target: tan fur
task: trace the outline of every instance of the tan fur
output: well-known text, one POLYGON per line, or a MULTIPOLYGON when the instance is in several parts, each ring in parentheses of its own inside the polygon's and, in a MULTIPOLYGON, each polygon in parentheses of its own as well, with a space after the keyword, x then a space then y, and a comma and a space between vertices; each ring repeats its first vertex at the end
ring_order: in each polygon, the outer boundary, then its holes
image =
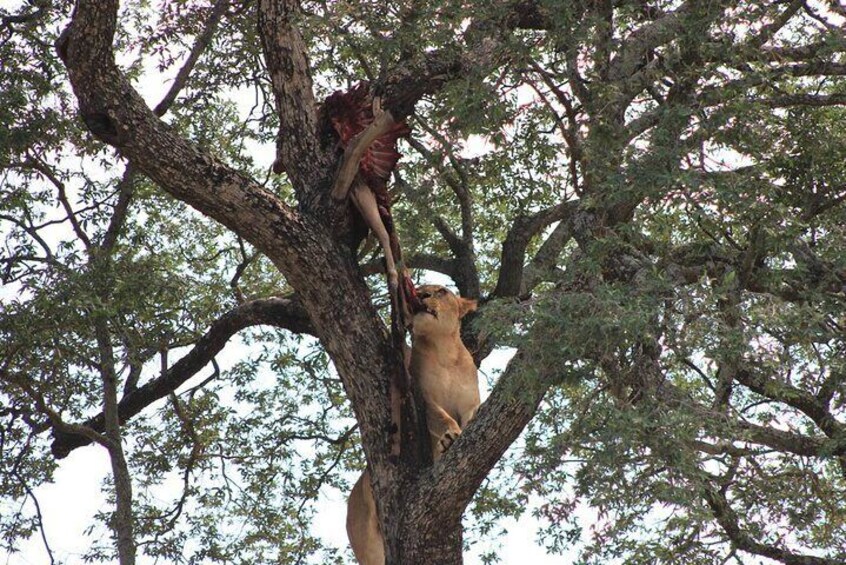
POLYGON ((365 471, 356 482, 349 496, 346 525, 348 536, 356 559, 360 565, 385 565, 384 547, 378 521, 369 472, 365 471))
MULTIPOLYGON (((425 285, 418 288, 418 294, 429 311, 415 314, 413 318, 410 370, 413 378, 417 379, 426 405, 428 426, 433 458, 437 461, 455 440, 474 415, 480 403, 477 370, 471 355, 460 339, 460 318, 476 309, 476 301, 458 297, 440 285, 425 285)), ((348 502, 347 531, 356 558, 361 565, 384 565, 384 545, 378 522, 369 474, 366 470, 354 485, 348 502)))
POLYGON ((420 312, 414 316, 412 330, 413 341, 410 370, 418 383, 426 404, 427 414, 427 423, 430 434, 433 458, 437 460, 454 441, 473 416, 480 403, 477 370, 472 357, 460 339, 460 319, 469 312, 476 309, 476 302, 456 296, 442 286, 426 285, 418 288, 418 294, 430 312, 420 312))

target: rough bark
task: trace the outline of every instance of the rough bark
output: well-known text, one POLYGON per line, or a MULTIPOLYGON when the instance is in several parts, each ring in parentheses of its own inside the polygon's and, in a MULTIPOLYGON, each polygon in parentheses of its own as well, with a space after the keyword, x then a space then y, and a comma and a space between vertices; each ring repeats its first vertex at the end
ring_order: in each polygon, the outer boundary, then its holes
POLYGON ((392 559, 387 563, 415 563, 435 565, 455 565, 463 562, 463 535, 460 517, 457 518, 440 519, 436 522, 426 523, 424 528, 420 528, 421 522, 410 519, 404 521, 405 528, 397 535, 393 536, 392 559))
POLYGON ((299 1, 293 0, 262 0, 259 4, 258 28, 270 77, 280 124, 277 140, 277 158, 273 168, 276 173, 287 172, 301 202, 307 198, 311 189, 321 187, 324 175, 320 165, 327 165, 318 137, 318 121, 306 45, 295 22, 300 15, 299 1))

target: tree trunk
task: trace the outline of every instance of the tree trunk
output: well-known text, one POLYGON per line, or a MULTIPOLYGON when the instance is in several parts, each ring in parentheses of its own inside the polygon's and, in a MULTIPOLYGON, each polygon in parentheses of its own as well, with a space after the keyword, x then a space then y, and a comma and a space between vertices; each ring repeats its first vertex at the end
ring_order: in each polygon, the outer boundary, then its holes
POLYGON ((103 384, 103 399, 105 422, 105 435, 108 439, 108 450, 114 484, 116 505, 112 525, 117 538, 117 546, 120 565, 135 565, 136 545, 134 535, 134 522, 132 510, 132 487, 130 474, 121 442, 122 438, 117 405, 117 376, 114 369, 114 357, 110 342, 108 329, 104 320, 96 319, 95 326, 100 356, 100 367, 103 384))
POLYGON ((436 523, 431 521, 424 525, 411 520, 403 522, 398 536, 385 542, 387 547, 386 565, 461 565, 463 561, 463 533, 460 516, 455 519, 441 520, 436 523))
POLYGON ((116 495, 116 508, 114 516, 114 528, 116 532, 119 561, 120 565, 135 565, 136 547, 132 510, 132 491, 131 480, 123 450, 119 440, 109 449, 109 453, 116 495))

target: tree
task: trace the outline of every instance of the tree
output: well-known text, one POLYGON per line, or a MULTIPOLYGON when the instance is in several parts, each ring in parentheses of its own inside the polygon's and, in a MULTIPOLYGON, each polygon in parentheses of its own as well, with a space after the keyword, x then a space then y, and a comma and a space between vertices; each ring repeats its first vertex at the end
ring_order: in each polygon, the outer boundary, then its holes
POLYGON ((291 562, 324 550, 305 525, 311 502, 324 484, 343 485, 335 471, 361 465, 360 444, 372 474, 389 563, 461 563, 463 514, 470 503, 483 533, 501 516, 519 514, 529 497, 540 496, 545 545, 555 551, 581 540, 583 562, 708 563, 766 558, 786 564, 836 564, 846 559, 846 376, 844 332, 846 321, 846 151, 843 10, 837 2, 624 1, 370 2, 77 0, 33 0, 2 16, 2 215, 6 236, 1 268, 7 291, 0 320, 0 492, 10 507, 0 518, 6 548, 37 530, 40 516, 32 491, 72 449, 94 441, 106 448, 113 466, 114 546, 94 546, 91 557, 134 562, 137 551, 175 561, 291 562), (319 127, 319 101, 363 79, 369 80, 385 109, 414 127, 395 179, 396 221, 410 268, 441 273, 482 306, 462 334, 478 362, 499 346, 516 350, 474 420, 436 466, 426 460, 412 394, 404 402, 401 457, 391 458, 390 383, 404 379, 402 357, 387 332, 379 257, 356 249, 351 208, 329 196, 341 152, 319 127), (223 375, 214 358, 237 333, 253 345, 241 364, 223 375), (155 107, 142 81, 153 65, 174 80, 155 107), (284 175, 270 175, 253 153, 272 140, 284 175), (155 488, 176 476, 182 495, 162 506, 155 488), (582 504, 598 513, 588 536, 573 510, 582 504), (513 479, 486 480, 499 461, 513 479), (247 93, 256 101, 249 111, 233 102, 247 93))

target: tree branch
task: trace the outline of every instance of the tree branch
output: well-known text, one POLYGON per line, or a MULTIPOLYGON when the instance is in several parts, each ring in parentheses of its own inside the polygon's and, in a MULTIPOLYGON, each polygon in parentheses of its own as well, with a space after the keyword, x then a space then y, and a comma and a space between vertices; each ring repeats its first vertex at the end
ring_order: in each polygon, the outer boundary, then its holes
MULTIPOLYGON (((446 258, 435 255, 422 253, 412 255, 404 258, 405 265, 410 268, 427 270, 440 273, 454 279, 455 273, 455 259, 446 258)), ((384 272, 384 258, 380 256, 359 266, 363 274, 368 275, 378 274, 384 272)))
POLYGON ((0 369, 0 379, 21 389, 35 404, 37 410, 46 416, 52 428, 66 434, 72 434, 82 438, 85 444, 95 442, 108 448, 111 440, 102 433, 102 429, 96 430, 90 426, 67 423, 63 419, 60 414, 50 407, 41 392, 34 388, 27 377, 13 374, 4 369, 0 369))
MULTIPOLYGON (((218 0, 214 6, 212 12, 201 33, 198 37, 187 59, 178 72, 170 88, 153 111, 156 116, 162 117, 170 110, 178 95, 185 86, 192 71, 197 61, 209 44, 214 33, 224 13, 230 4, 230 0, 218 0)), ((117 241, 124 223, 133 196, 136 177, 136 170, 130 163, 125 169, 122 177, 118 184, 118 199, 111 219, 100 245, 104 249, 111 249, 117 241)))
MULTIPOLYGON (((804 457, 827 458, 846 455, 846 441, 836 442, 823 436, 808 436, 755 424, 744 420, 729 421, 728 429, 735 427, 742 432, 740 438, 732 436, 722 438, 731 441, 744 441, 766 446, 781 452, 790 453, 804 457)), ((703 423, 714 422, 725 424, 727 416, 724 412, 718 412, 689 398, 686 393, 667 381, 661 383, 659 400, 673 410, 687 411, 700 418, 703 423)), ((709 432, 715 431, 709 428, 709 432)))
POLYGON ((457 235, 443 218, 433 213, 426 199, 421 197, 420 192, 413 191, 408 183, 395 170, 394 175, 396 183, 409 200, 418 205, 418 211, 430 221, 446 242, 453 256, 452 260, 451 277, 455 283, 461 295, 465 297, 478 298, 482 295, 478 273, 476 266, 472 234, 470 238, 457 235))
POLYGON ((433 216, 432 221, 433 225, 440 234, 443 237, 453 254, 457 255, 463 252, 464 248, 464 243, 461 237, 456 234, 446 221, 440 216, 433 216))
POLYGON ((801 412, 809 418, 829 437, 833 439, 842 435, 846 445, 846 434, 844 434, 843 425, 836 421, 825 403, 813 395, 783 382, 768 378, 747 368, 738 368, 734 375, 736 380, 751 390, 765 397, 790 406, 801 412))
POLYGON ((518 296, 523 280, 523 275, 526 249, 531 239, 547 226, 556 221, 561 221, 566 226, 561 230, 567 230, 567 220, 575 211, 579 205, 578 201, 566 201, 530 216, 521 216, 516 218, 503 243, 498 280, 492 296, 500 298, 518 296))
POLYGON ((744 421, 740 421, 736 425, 744 432, 742 440, 769 447, 778 451, 806 457, 827 458, 846 455, 846 442, 835 443, 824 437, 808 436, 759 425, 744 421))
POLYGON ((567 220, 562 220, 549 235, 538 250, 531 262, 525 267, 519 295, 523 296, 532 291, 554 268, 563 248, 572 239, 572 227, 567 220))
POLYGON ((185 62, 178 72, 169 90, 153 111, 155 115, 161 117, 169 110, 179 93, 184 87, 198 59, 209 45, 219 23, 229 6, 231 0, 217 0, 212 9, 211 13, 200 34, 197 38, 185 62))
POLYGON ((544 69, 535 61, 530 59, 530 64, 532 68, 541 78, 544 83, 562 106, 567 117, 568 124, 566 125, 552 108, 550 103, 537 85, 533 81, 528 84, 534 89, 551 110, 568 148, 570 154, 569 167, 572 182, 575 192, 579 194, 580 190, 577 167, 577 163, 582 164, 584 157, 584 151, 582 145, 582 140, 579 134, 579 125, 576 112, 570 99, 555 82, 552 75, 544 69))
POLYGON ((5 10, 0 11, 0 29, 6 28, 12 33, 14 24, 27 24, 35 21, 39 19, 47 13, 47 7, 43 2, 38 5, 36 9, 30 12, 22 12, 18 14, 7 14, 5 10))
POLYGON ((58 192, 58 199, 64 210, 76 236, 83 244, 85 248, 90 250, 91 246, 91 241, 78 220, 76 213, 71 206, 67 198, 65 185, 49 168, 46 164, 39 159, 35 158, 29 158, 25 164, 39 172, 55 186, 58 192))
POLYGON ((319 143, 316 107, 306 45, 296 23, 301 13, 298 0, 260 0, 258 10, 258 27, 275 97, 276 110, 280 121, 277 143, 277 157, 273 170, 278 173, 286 171, 301 201, 310 187, 315 184, 314 158, 323 154, 319 143))
MULTIPOLYGON (((452 190, 458 200, 460 208, 462 229, 461 239, 468 245, 472 245, 473 235, 473 225, 471 195, 467 185, 468 180, 467 173, 457 161, 453 154, 448 141, 442 138, 439 139, 455 171, 455 175, 451 174, 444 165, 441 159, 415 138, 409 138, 407 142, 439 172, 440 176, 452 190)), ((440 137, 436 131, 418 119, 417 122, 431 135, 440 137)))
POLYGON ((827 95, 797 94, 786 94, 777 96, 762 98, 753 98, 752 101, 762 104, 771 108, 781 108, 799 106, 815 107, 836 106, 846 105, 846 93, 835 93, 827 95))
MULTIPOLYGON (((308 333, 313 334, 314 330, 303 308, 295 298, 271 298, 254 300, 240 305, 221 316, 195 344, 191 351, 170 367, 165 374, 126 394, 121 400, 118 407, 120 422, 124 423, 154 402, 174 391, 204 367, 219 353, 234 334, 248 327, 265 324, 283 328, 296 333, 308 333)), ((58 428, 54 431, 54 439, 51 449, 56 458, 65 458, 73 449, 89 444, 92 438, 79 435, 77 431, 58 428)), ((104 428, 104 415, 100 414, 87 420, 82 427, 101 432, 104 428)))
POLYGON ((781 30, 802 6, 805 0, 793 0, 784 11, 775 18, 773 22, 767 24, 762 27, 758 34, 749 39, 743 47, 749 47, 753 49, 759 48, 765 44, 781 30))
POLYGON ((833 48, 832 42, 838 42, 842 45, 835 51, 842 53, 846 48, 846 38, 840 35, 831 34, 830 38, 803 45, 764 45, 759 50, 754 53, 755 58, 762 58, 768 62, 775 63, 782 63, 786 61, 807 61, 819 57, 833 48))
POLYGON ((57 48, 68 69, 69 76, 79 103, 80 114, 88 127, 97 137, 114 146, 135 166, 167 191, 251 241, 289 242, 289 249, 276 245, 267 255, 279 265, 292 270, 298 259, 296 240, 303 234, 297 216, 272 193, 177 135, 154 115, 115 64, 112 46, 118 4, 117 0, 82 0, 78 3, 73 20, 57 42, 57 48))
POLYGON ((135 171, 131 164, 128 164, 121 179, 118 183, 118 198, 111 218, 100 245, 101 249, 111 250, 117 241, 124 223, 134 191, 135 181, 135 171))
POLYGON ((409 55, 386 73, 382 86, 384 92, 383 107, 390 111, 397 121, 402 120, 413 112, 415 104, 424 96, 438 91, 447 82, 471 72, 478 73, 479 69, 492 69, 499 61, 499 47, 512 31, 519 28, 541 29, 549 26, 549 21, 540 3, 533 0, 517 0, 509 3, 506 9, 497 9, 492 17, 476 19, 470 23, 460 40, 463 45, 450 46, 440 50, 409 55))
POLYGON ((741 529, 737 515, 730 505, 726 497, 721 491, 707 485, 702 487, 702 494, 717 521, 733 544, 738 548, 744 551, 779 561, 787 565, 838 565, 842 561, 807 555, 797 554, 778 547, 766 545, 756 541, 745 531, 741 529))

